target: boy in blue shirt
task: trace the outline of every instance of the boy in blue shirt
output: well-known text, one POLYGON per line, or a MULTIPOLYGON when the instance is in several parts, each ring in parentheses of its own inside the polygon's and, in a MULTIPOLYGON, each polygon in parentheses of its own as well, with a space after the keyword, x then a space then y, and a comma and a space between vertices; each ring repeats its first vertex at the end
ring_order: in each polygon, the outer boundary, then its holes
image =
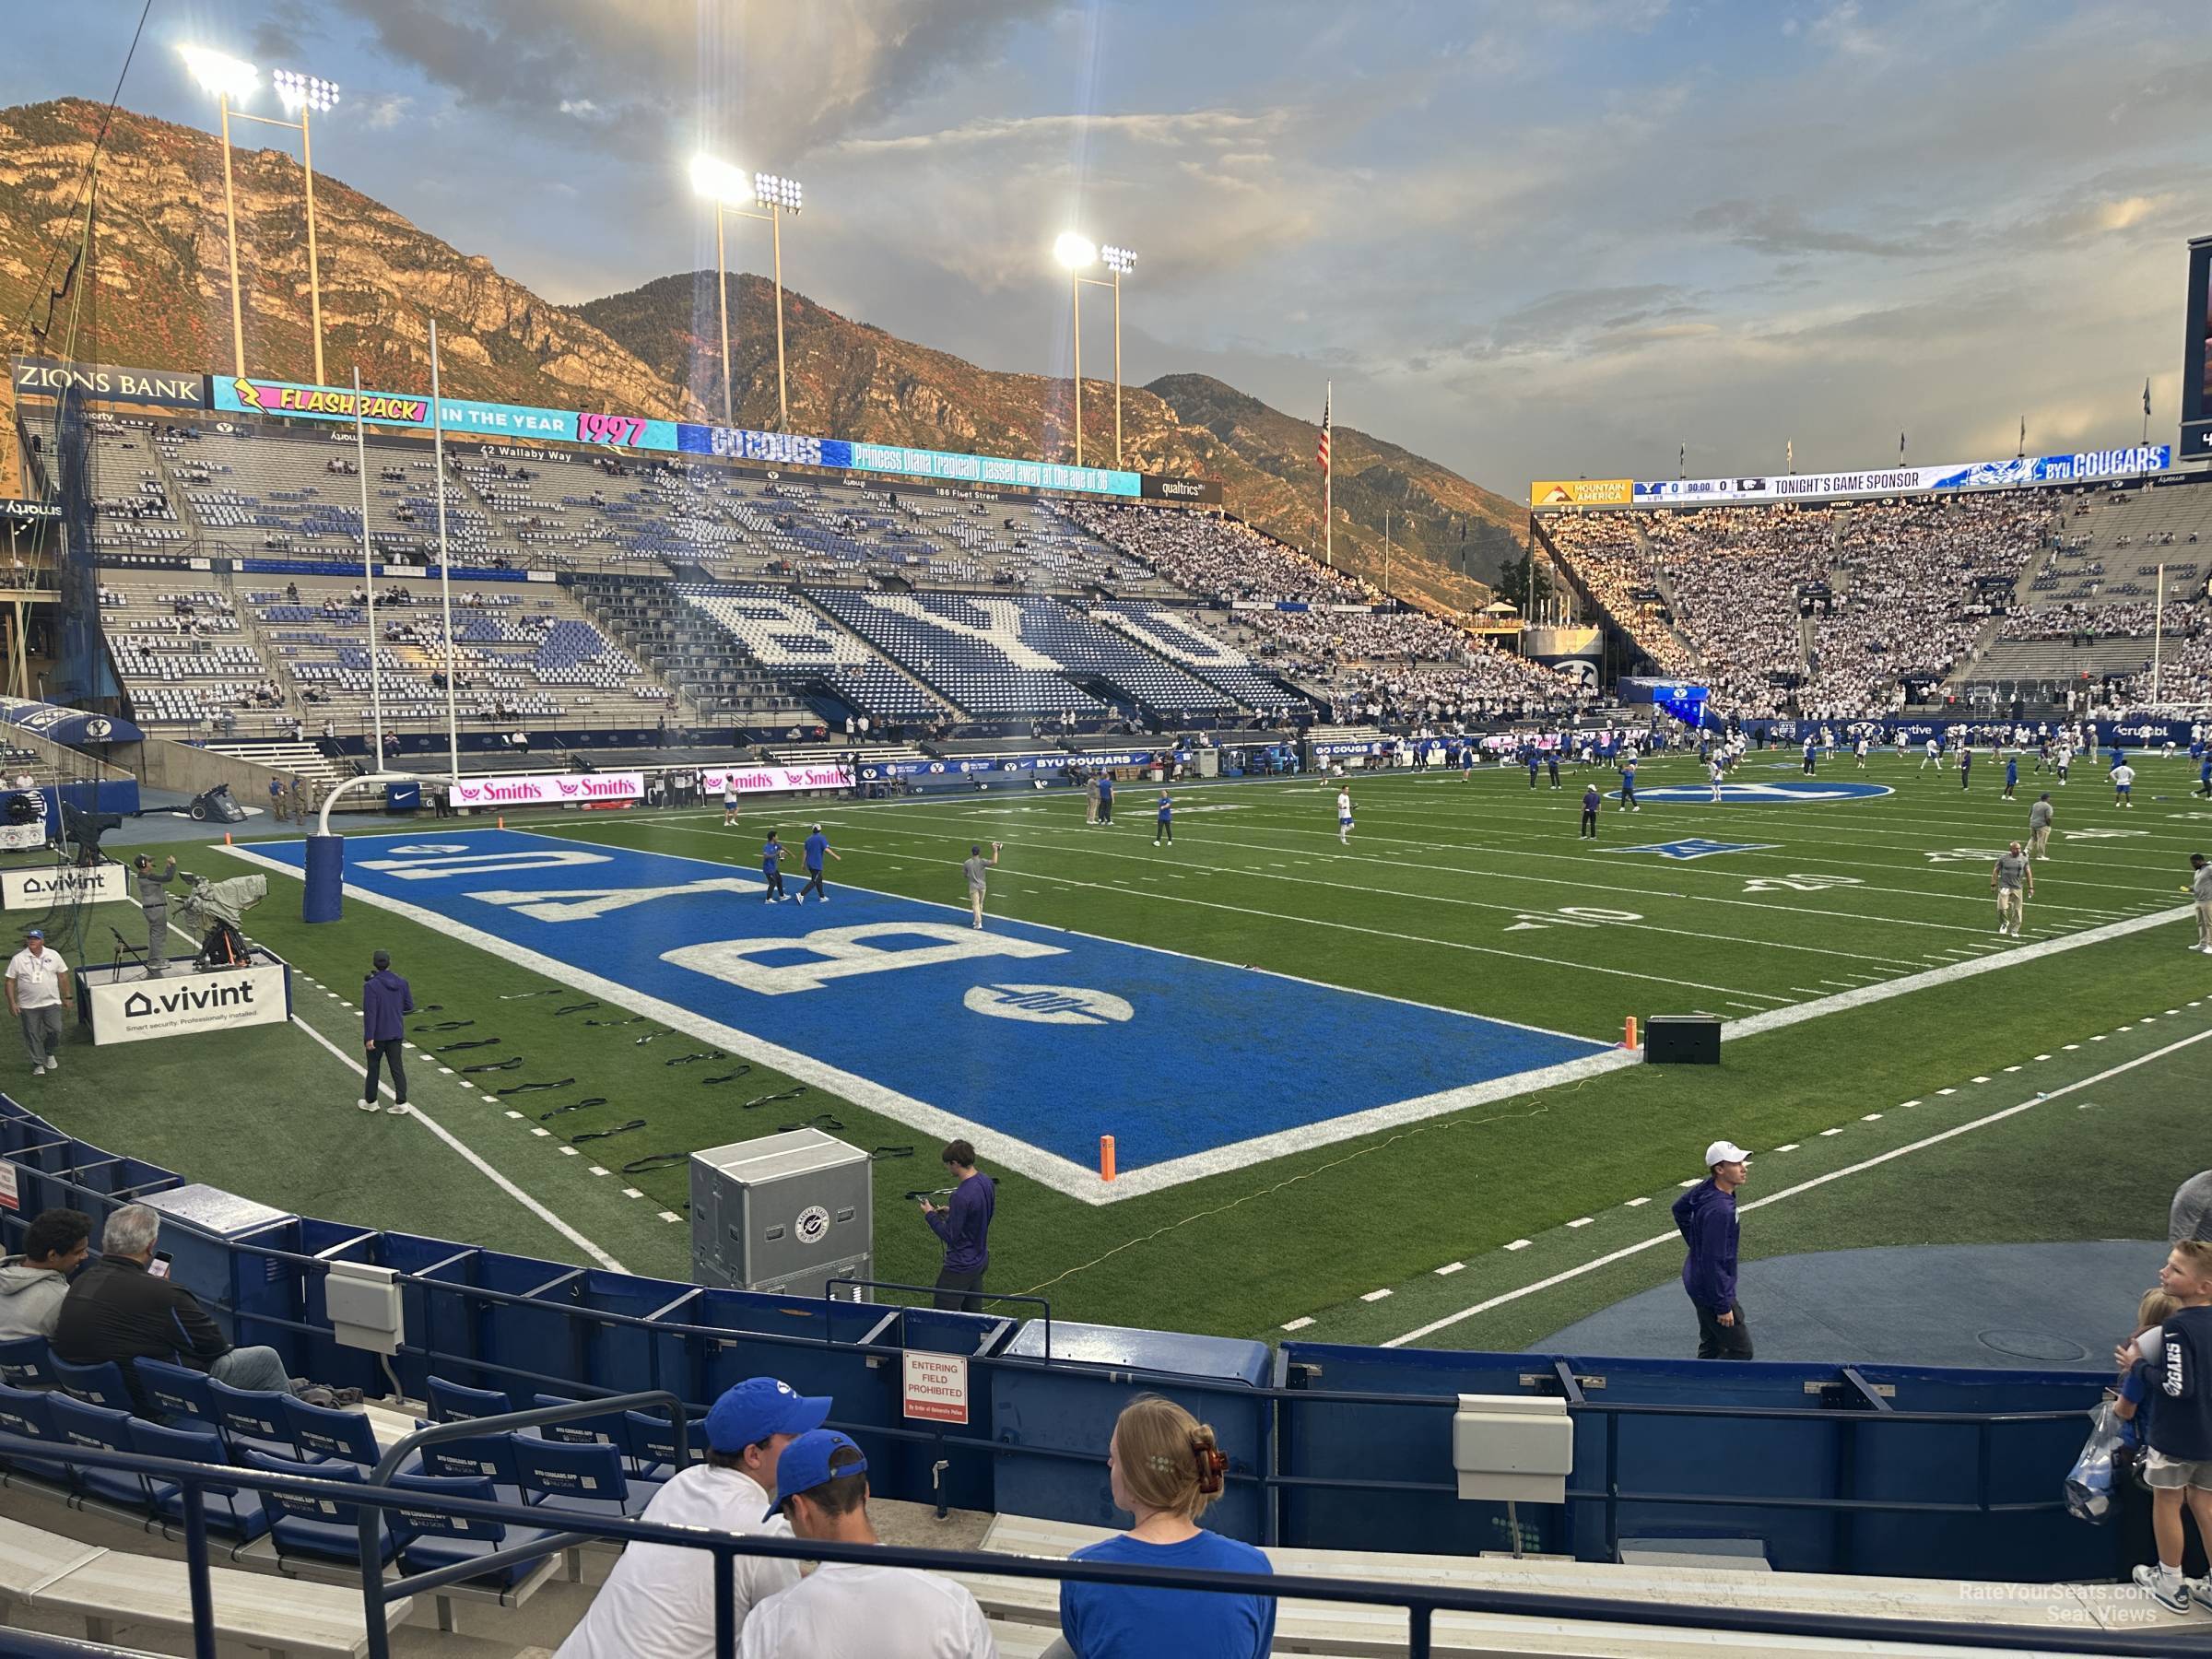
POLYGON ((2133 1420, 2145 1396, 2155 1392, 2158 1407, 2151 1417, 2142 1477, 2152 1490, 2154 1532, 2159 1561, 2135 1567, 2133 1580, 2170 1611, 2185 1614, 2192 1601, 2212 1609, 2212 1586, 2206 1580, 2183 1581, 2181 1571, 2184 1544, 2183 1508, 2194 1517, 2200 1536, 2212 1539, 2212 1242, 2192 1240, 2174 1245, 2159 1273, 2160 1287, 2181 1302, 2180 1310, 2162 1324, 2158 1347, 2131 1368, 2113 1409, 2122 1421, 2133 1420))
POLYGON ((2018 776, 2018 757, 2016 753, 2007 757, 2006 766, 2005 782, 2002 794, 2002 798, 2008 801, 2015 799, 2015 792, 2018 776))
POLYGON ((1171 794, 1163 790, 1159 795, 1158 804, 1155 845, 1159 846, 1163 841, 1168 844, 1172 844, 1173 839, 1172 825, 1172 801, 1171 794))
POLYGON ((824 884, 824 855, 841 861, 841 856, 830 847, 819 823, 811 826, 811 831, 803 847, 805 865, 808 873, 808 879, 796 900, 802 902, 809 892, 816 894, 821 902, 827 902, 829 898, 824 884))
POLYGON ((1110 773, 1101 772, 1099 778, 1099 824, 1110 826, 1112 822, 1113 782, 1110 773))
POLYGON ((771 829, 761 853, 761 866, 767 890, 765 901, 772 904, 785 897, 780 865, 785 850, 779 840, 779 830, 771 829))

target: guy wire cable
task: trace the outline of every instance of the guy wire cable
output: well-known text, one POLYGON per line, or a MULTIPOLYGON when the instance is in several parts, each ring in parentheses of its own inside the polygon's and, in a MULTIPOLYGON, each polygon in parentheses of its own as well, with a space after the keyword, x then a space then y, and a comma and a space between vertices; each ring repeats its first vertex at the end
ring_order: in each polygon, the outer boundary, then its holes
POLYGON ((434 1050, 434 1053, 444 1054, 480 1049, 500 1044, 503 1040, 495 1036, 488 1039, 463 1041, 441 1046, 434 1050))
POLYGON ((618 1125, 603 1129, 582 1132, 569 1137, 571 1144, 578 1144, 610 1137, 645 1127, 648 1120, 641 1118, 634 1118, 618 1125))
MULTIPOLYGON (((499 1096, 505 1097, 528 1092, 550 1090, 576 1085, 577 1079, 571 1077, 556 1081, 528 1083, 508 1087, 495 1091, 499 1096)), ((594 1096, 594 1100, 603 1098, 594 1096)))
MULTIPOLYGON (((536 1120, 541 1123, 547 1122, 555 1116, 607 1103, 607 1097, 589 1096, 576 1101, 556 1107, 536 1115, 536 1120)), ((532 1085, 524 1087, 533 1088, 551 1087, 547 1085, 532 1085)), ((502 1095, 517 1091, 510 1090, 500 1090, 502 1095)))
POLYGON ((525 1062, 524 1056, 515 1055, 500 1062, 488 1062, 459 1068, 462 1075, 472 1075, 484 1073, 510 1071, 521 1067, 525 1062))

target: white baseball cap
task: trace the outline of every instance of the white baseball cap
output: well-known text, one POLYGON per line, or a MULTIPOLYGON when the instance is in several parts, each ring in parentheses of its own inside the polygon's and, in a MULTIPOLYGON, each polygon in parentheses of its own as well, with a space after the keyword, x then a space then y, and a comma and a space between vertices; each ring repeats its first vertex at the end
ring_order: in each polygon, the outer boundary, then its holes
POLYGON ((1748 1162, 1751 1156, 1730 1140, 1723 1139, 1712 1143, 1706 1150, 1704 1163, 1709 1170, 1724 1162, 1748 1162))

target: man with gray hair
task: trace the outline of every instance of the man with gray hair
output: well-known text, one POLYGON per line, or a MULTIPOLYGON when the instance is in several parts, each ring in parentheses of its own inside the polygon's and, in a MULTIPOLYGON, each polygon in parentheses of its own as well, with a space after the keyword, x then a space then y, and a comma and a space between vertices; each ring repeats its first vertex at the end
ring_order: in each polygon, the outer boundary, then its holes
POLYGON ((116 1362, 141 1413, 150 1408, 136 1373, 135 1360, 145 1358, 184 1364, 232 1387, 254 1391, 282 1390, 321 1406, 358 1404, 360 1390, 320 1388, 289 1377, 279 1354, 267 1347, 234 1347, 191 1291, 167 1278, 167 1264, 154 1265, 160 1214, 144 1204, 129 1204, 112 1212, 102 1228, 101 1256, 76 1275, 64 1300, 52 1340, 53 1350, 67 1363, 85 1365, 116 1362))

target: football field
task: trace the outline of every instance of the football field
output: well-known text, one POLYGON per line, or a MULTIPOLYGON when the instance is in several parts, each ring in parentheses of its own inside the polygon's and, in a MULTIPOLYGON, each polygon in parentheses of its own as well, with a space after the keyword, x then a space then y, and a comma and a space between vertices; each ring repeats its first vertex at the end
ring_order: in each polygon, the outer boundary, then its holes
POLYGON ((1867 767, 1752 754, 1715 805, 1689 760, 1641 767, 1641 812, 1621 810, 1614 773, 1563 770, 1559 790, 1518 769, 1354 777, 1355 828, 1340 840, 1334 783, 1312 779, 1176 789, 1172 845, 1156 843, 1155 789, 1123 788, 1112 827, 1088 826, 1066 792, 821 805, 724 830, 719 810, 559 815, 502 830, 418 825, 349 839, 346 921, 312 928, 299 921, 298 841, 177 849, 189 868, 270 870, 272 892, 247 929, 296 964, 295 1020, 284 1028, 71 1053, 63 1074, 11 1086, 73 1133, 289 1208, 655 1275, 686 1276, 685 1153, 809 1123, 876 1153, 878 1277, 926 1283, 935 1249, 904 1194, 942 1185, 937 1146, 964 1133, 1003 1182, 989 1288, 1048 1297, 1057 1316, 1249 1335, 1516 1347, 1676 1270, 1664 1205, 1722 1135, 1756 1152, 1748 1254, 1851 1244, 2158 1236, 2174 1182, 2202 1167, 2212 959, 2188 952, 2187 854, 2212 842, 2212 815, 2184 762, 2144 761, 2132 809, 2087 765, 2062 790, 2024 765, 2017 801, 2001 801, 2002 767, 1938 771, 1883 755, 1867 767), (413 1118, 354 1112, 355 991, 377 947, 414 982, 413 1118), (1997 937, 1989 867, 2048 786, 2058 823, 2018 942, 1997 937), (1720 1068, 1647 1066, 1618 1046, 1624 1018, 1697 1010, 1726 1021, 1720 1068), (829 904, 762 904, 758 850, 771 823, 794 848, 816 821, 833 845, 829 904), (961 858, 1001 841, 982 934, 968 927, 961 858), (113 1100, 110 1068, 129 1067, 162 1103, 113 1100), (1595 841, 1576 835, 1583 788, 1607 791, 1595 841), (1102 1135, 1113 1136, 1118 1179, 1099 1179, 1102 1135))

